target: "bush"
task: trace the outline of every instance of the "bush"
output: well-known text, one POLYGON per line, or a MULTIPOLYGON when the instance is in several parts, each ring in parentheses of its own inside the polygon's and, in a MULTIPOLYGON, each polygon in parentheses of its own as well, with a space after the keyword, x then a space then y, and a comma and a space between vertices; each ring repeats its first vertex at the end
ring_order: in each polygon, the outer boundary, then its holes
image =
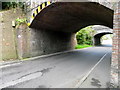
POLYGON ((81 29, 79 32, 77 32, 76 36, 78 45, 84 44, 91 45, 93 44, 92 38, 95 32, 96 31, 92 30, 91 26, 81 29))

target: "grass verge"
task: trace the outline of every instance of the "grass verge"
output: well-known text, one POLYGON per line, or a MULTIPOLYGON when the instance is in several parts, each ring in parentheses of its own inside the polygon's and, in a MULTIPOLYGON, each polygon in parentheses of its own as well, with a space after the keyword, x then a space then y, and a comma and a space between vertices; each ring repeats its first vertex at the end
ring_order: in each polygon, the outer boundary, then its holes
POLYGON ((90 47, 92 47, 92 45, 77 45, 76 44, 75 49, 80 49, 90 47))

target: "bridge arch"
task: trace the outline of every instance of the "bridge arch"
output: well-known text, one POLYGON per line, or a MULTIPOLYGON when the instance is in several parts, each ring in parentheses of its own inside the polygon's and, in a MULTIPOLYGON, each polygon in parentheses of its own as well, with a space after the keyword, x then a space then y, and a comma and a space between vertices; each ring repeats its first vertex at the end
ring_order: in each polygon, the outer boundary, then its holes
POLYGON ((32 34, 34 34, 31 46, 32 52, 30 53, 33 53, 33 56, 41 55, 42 54, 47 54, 62 51, 74 49, 74 47, 76 44, 75 33, 79 31, 81 29, 88 26, 93 25, 101 25, 106 26, 112 29, 113 27, 113 15, 114 11, 98 3, 94 2, 56 2, 47 6, 40 11, 34 18, 32 22, 29 27, 32 29, 32 34), (37 47, 34 46, 36 45, 37 47))
MULTIPOLYGON (((113 10, 111 10, 97 3, 89 2, 89 4, 87 4, 88 2, 86 4, 82 5, 79 5, 82 7, 78 8, 77 4, 75 5, 70 5, 70 3, 61 3, 57 2, 57 3, 52 4, 48 6, 42 10, 41 11, 41 12, 36 15, 34 19, 30 25, 31 28, 36 28, 37 31, 44 30, 54 31, 67 32, 73 33, 78 31, 80 29, 90 25, 103 25, 108 27, 113 28, 113 10), (80 10, 79 11, 79 12, 76 11, 80 10), (63 14, 62 12, 63 10, 63 14), (61 5, 62 4, 64 5, 61 5), (69 7, 66 7, 67 6, 69 7)), ((113 58, 112 56, 113 62, 113 69, 116 69, 112 71, 113 74, 116 75, 116 76, 112 77, 116 79, 117 75, 116 72, 118 64, 119 63, 115 61, 119 59, 119 51, 118 53, 119 47, 119 39, 118 41, 119 33, 118 34, 119 27, 118 23, 119 21, 119 17, 118 19, 119 13, 120 11, 118 10, 119 8, 118 6, 114 15, 115 19, 114 18, 115 26, 114 30, 118 31, 117 32, 113 32, 116 34, 113 39, 114 40, 116 41, 117 39, 117 42, 112 42, 116 45, 113 45, 113 58)))
POLYGON ((36 15, 32 22, 30 26, 30 28, 33 28, 45 30, 50 30, 66 32, 76 32, 81 29, 87 26, 92 25, 102 25, 106 26, 110 28, 113 28, 113 10, 110 9, 104 6, 99 4, 100 3, 90 2, 57 2, 48 6, 42 10, 41 11, 41 12, 36 15))
POLYGON ((94 45, 101 45, 101 37, 107 34, 114 34, 111 32, 101 32, 103 33, 99 33, 93 36, 94 45))

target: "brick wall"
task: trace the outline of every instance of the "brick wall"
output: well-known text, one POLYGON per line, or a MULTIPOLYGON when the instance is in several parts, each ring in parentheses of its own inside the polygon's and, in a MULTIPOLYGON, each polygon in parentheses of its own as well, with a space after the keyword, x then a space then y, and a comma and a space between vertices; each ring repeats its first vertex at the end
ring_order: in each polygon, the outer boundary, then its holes
POLYGON ((117 66, 120 64, 120 1, 117 6, 117 8, 114 13, 114 25, 113 34, 114 32, 113 39, 113 47, 112 60, 112 64, 111 73, 112 77, 111 78, 111 82, 113 87, 117 87, 119 85, 120 87, 119 79, 118 81, 119 76, 118 69, 119 71, 120 67, 117 66))

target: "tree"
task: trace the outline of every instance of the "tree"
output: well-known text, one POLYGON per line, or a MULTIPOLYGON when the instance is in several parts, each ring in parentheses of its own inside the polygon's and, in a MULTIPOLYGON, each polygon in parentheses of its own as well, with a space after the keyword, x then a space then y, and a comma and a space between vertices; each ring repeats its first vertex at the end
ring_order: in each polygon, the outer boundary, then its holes
POLYGON ((77 42, 79 45, 84 44, 92 45, 93 43, 92 38, 95 32, 96 31, 92 30, 91 26, 81 29, 79 32, 78 31, 76 35, 77 41, 77 42))

